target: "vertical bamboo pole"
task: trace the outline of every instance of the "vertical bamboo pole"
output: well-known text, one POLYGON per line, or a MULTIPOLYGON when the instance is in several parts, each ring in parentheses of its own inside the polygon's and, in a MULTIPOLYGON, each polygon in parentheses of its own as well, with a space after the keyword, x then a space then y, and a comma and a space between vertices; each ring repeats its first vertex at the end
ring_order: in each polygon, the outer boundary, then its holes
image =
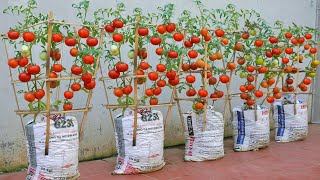
MULTIPOLYGON (((12 84, 12 86, 14 93, 16 103, 17 107, 17 110, 20 111, 20 107, 18 101, 17 95, 16 88, 14 83, 10 83, 12 84)), ((23 115, 19 114, 21 126, 22 126, 23 133, 25 136, 25 129, 22 116, 23 115)), ((9 57, 8 48, 5 40, 3 38, 3 43, 5 48, 6 54, 7 59, 9 59, 9 57)), ((10 78, 11 82, 13 82, 12 71, 10 67, 9 68, 10 78)))
MULTIPOLYGON (((297 68, 298 70, 296 74, 296 85, 295 90, 296 92, 299 84, 299 76, 300 72, 299 67, 300 62, 299 57, 300 56, 299 53, 300 49, 300 45, 298 45, 297 58, 297 68)), ((297 94, 295 92, 294 97, 294 114, 295 116, 297 112, 296 107, 297 94)))
POLYGON ((135 39, 134 56, 134 91, 134 119, 133 136, 133 146, 136 146, 137 127, 137 117, 138 99, 138 92, 137 87, 138 89, 137 83, 137 79, 136 75, 138 59, 138 42, 139 38, 138 29, 139 24, 140 16, 138 16, 136 17, 135 32, 135 39))
MULTIPOLYGON (((50 103, 50 81, 46 81, 46 103, 47 107, 46 120, 46 131, 45 150, 45 155, 48 155, 49 151, 49 147, 50 131, 50 108, 51 110, 50 103)), ((46 75, 48 79, 50 75, 50 55, 52 39, 52 35, 53 23, 52 24, 53 16, 53 12, 51 11, 49 12, 48 21, 48 34, 47 47, 47 51, 46 70, 46 75)))
MULTIPOLYGON (((257 121, 257 98, 254 93, 254 106, 255 121, 257 121)), ((254 82, 255 82, 254 92, 257 90, 257 79, 258 77, 257 66, 255 66, 255 70, 256 69, 254 82)))
MULTIPOLYGON (((168 122, 171 117, 171 114, 172 106, 169 106, 168 109, 166 116, 164 130, 166 129, 168 122)), ((179 77, 181 68, 182 68, 183 59, 184 57, 184 53, 182 53, 179 61, 179 64, 177 73, 177 77, 179 77)), ((177 92, 176 86, 174 86, 173 89, 170 101, 170 104, 172 104, 174 100, 174 97, 178 97, 177 92)), ((183 129, 185 129, 182 115, 180 104, 179 100, 175 100, 177 101, 178 108, 180 119, 182 123, 183 127, 183 129)), ((183 43, 185 42, 186 36, 186 30, 184 30, 184 36, 183 43)), ((183 48, 182 52, 185 50, 184 45, 183 48)))
MULTIPOLYGON (((207 74, 207 61, 208 45, 208 41, 205 42, 204 53, 204 57, 205 65, 204 72, 204 76, 203 80, 204 90, 207 90, 207 81, 208 83, 207 74)), ((206 129, 206 120, 207 106, 206 108, 207 104, 207 100, 205 100, 204 104, 204 108, 203 123, 203 127, 202 131, 204 132, 206 129)))
MULTIPOLYGON (((89 107, 93 92, 93 90, 90 90, 89 93, 86 104, 86 111, 85 111, 82 119, 80 131, 79 136, 80 134, 80 140, 84 139, 83 138, 84 127, 87 120, 88 110, 89 112, 89 107)), ((104 35, 104 30, 102 27, 100 30, 99 46, 99 50, 103 49, 102 48, 104 35)), ((94 75, 96 77, 97 72, 100 65, 101 53, 99 53, 95 66, 94 75)))

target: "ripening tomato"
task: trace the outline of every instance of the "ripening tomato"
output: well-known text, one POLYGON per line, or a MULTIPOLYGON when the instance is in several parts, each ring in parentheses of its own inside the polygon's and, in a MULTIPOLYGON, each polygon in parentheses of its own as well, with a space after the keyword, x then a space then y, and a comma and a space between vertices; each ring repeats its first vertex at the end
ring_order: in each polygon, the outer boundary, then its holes
POLYGON ((20 33, 19 32, 14 30, 10 30, 7 34, 9 39, 14 40, 18 39, 20 37, 20 33))
POLYGON ((146 59, 148 55, 147 51, 144 49, 138 51, 138 55, 140 59, 146 59))
POLYGON ((237 61, 237 62, 239 65, 243 65, 245 62, 246 61, 242 58, 239 58, 237 61))
POLYGON ((30 42, 34 41, 35 37, 35 34, 32 32, 25 32, 24 31, 23 36, 24 41, 29 42, 30 42))
POLYGON ((9 67, 14 68, 16 68, 19 64, 17 60, 13 58, 12 58, 8 60, 8 63, 9 67))
POLYGON ((164 25, 159 25, 157 26, 157 30, 160 34, 164 34, 166 31, 166 26, 164 25))
POLYGON ((217 55, 217 59, 222 59, 223 57, 222 53, 221 52, 217 52, 216 55, 217 55))
POLYGON ((84 87, 89 90, 94 89, 96 84, 97 83, 93 80, 92 80, 88 83, 84 83, 84 87))
POLYGON ((142 70, 137 70, 136 73, 136 75, 144 75, 144 71, 142 70))
POLYGON ((35 98, 39 100, 41 100, 45 95, 45 91, 42 89, 38 89, 34 94, 35 98))
POLYGON ((121 42, 123 39, 123 35, 119 33, 117 33, 113 34, 112 38, 113 36, 113 41, 117 42, 121 42))
POLYGON ((40 66, 36 65, 28 65, 27 68, 27 72, 32 75, 36 75, 36 74, 40 73, 40 68, 41 70, 40 66))
POLYGON ((123 21, 116 19, 114 19, 112 23, 112 26, 116 28, 122 28, 124 25, 123 21))
POLYGON ((280 99, 282 96, 282 94, 280 93, 274 93, 273 96, 275 99, 280 99))
POLYGON ((73 92, 71 91, 65 91, 64 93, 64 97, 67 99, 72 99, 73 97, 73 92))
MULTIPOLYGON (((245 100, 249 99, 249 95, 246 93, 241 93, 240 96, 241 99, 245 100)), ((250 98, 251 98, 251 97, 250 96, 250 98)))
POLYGON ((190 69, 190 65, 188 64, 182 64, 182 70, 185 71, 189 71, 190 69))
POLYGON ((198 91, 198 95, 201 97, 207 97, 208 95, 208 94, 207 90, 201 89, 199 90, 198 91))
POLYGON ((106 25, 104 29, 105 29, 105 31, 109 33, 113 33, 115 31, 115 27, 114 27, 111 25, 106 25))
POLYGON ((81 66, 79 66, 73 65, 71 68, 71 72, 75 75, 80 75, 82 72, 83 71, 81 66))
POLYGON ((57 43, 61 42, 63 39, 63 38, 62 34, 53 34, 52 36, 52 40, 57 43))
POLYGON ((140 69, 145 70, 146 70, 150 67, 149 66, 148 62, 140 62, 140 69))
POLYGON ((260 47, 263 45, 263 41, 261 40, 256 40, 255 42, 255 46, 260 47))
POLYGON ((249 82, 253 82, 255 78, 253 77, 255 76, 249 75, 248 74, 247 79, 249 82))
POLYGON ((254 92, 256 93, 254 93, 257 98, 259 98, 263 96, 263 92, 258 90, 256 91, 254 92))
POLYGON ((93 47, 97 45, 98 43, 98 39, 96 38, 90 38, 90 37, 86 39, 86 44, 91 47, 93 47))
POLYGON ((24 95, 24 99, 29 102, 33 102, 35 99, 35 95, 31 92, 26 92, 24 95))
POLYGON ((292 72, 293 69, 292 66, 287 66, 284 68, 284 72, 288 73, 292 72))
POLYGON ((285 51, 286 54, 292 54, 293 52, 293 48, 286 48, 285 51))
POLYGON ((276 93, 280 93, 280 89, 278 87, 274 87, 273 89, 273 93, 276 94, 276 93))
POLYGON ((183 40, 184 36, 182 33, 177 33, 179 32, 173 34, 173 36, 174 40, 179 42, 183 40))
POLYGON ((53 70, 53 71, 57 72, 61 72, 63 70, 63 66, 60 64, 53 64, 52 68, 53 70))
POLYGON ((69 111, 73 109, 73 104, 70 102, 66 102, 68 103, 64 103, 63 108, 64 111, 69 111))
POLYGON ((226 38, 222 38, 221 41, 224 45, 227 45, 229 42, 230 41, 226 38))
POLYGON ((157 71, 160 72, 164 72, 166 69, 166 65, 162 64, 158 64, 156 67, 157 71))
POLYGON ((123 93, 126 95, 132 94, 130 93, 133 91, 133 87, 131 85, 127 85, 123 88, 123 93))
POLYGON ((166 27, 166 31, 170 33, 172 33, 174 30, 175 32, 176 26, 174 23, 169 23, 166 27))
POLYGON ((247 66, 247 71, 249 72, 253 72, 255 69, 255 67, 253 66, 247 66))
POLYGON ((82 58, 84 63, 87 64, 93 64, 94 62, 94 57, 90 55, 84 55, 82 58))
POLYGON ((196 58, 198 56, 198 52, 195 50, 192 50, 188 51, 188 56, 191 58, 196 58))
POLYGON ((271 85, 275 83, 275 79, 273 78, 269 78, 267 81, 268 84, 271 85))
POLYGON ((111 70, 108 72, 108 76, 112 79, 116 79, 120 76, 120 72, 119 72, 115 70, 111 70))
POLYGON ((221 75, 220 78, 219 78, 222 83, 228 83, 229 81, 229 77, 226 75, 221 75))
POLYGON ((55 88, 61 83, 58 81, 51 81, 50 84, 50 88, 54 89, 55 88))
POLYGON ((304 47, 305 50, 309 50, 311 46, 310 44, 306 44, 304 47))
POLYGON ((308 87, 304 84, 299 84, 299 88, 302 89, 300 90, 304 92, 308 90, 308 87))
POLYGON ((190 74, 191 75, 187 75, 186 77, 186 81, 189 83, 194 83, 196 79, 195 76, 194 76, 190 74))
POLYGON ((216 30, 215 31, 215 35, 218 37, 220 37, 224 36, 225 33, 224 30, 218 29, 216 30))
POLYGON ((311 84, 311 80, 308 78, 304 78, 302 82, 306 85, 307 85, 311 84))
POLYGON ((154 72, 149 72, 148 74, 148 78, 152 81, 156 81, 157 80, 159 76, 158 77, 158 73, 154 72))
POLYGON ((248 39, 249 37, 249 33, 245 33, 241 35, 242 39, 248 39))
POLYGON ((270 37, 269 40, 269 42, 273 44, 278 42, 278 38, 274 37, 270 37))
POLYGON ((178 56, 178 52, 172 51, 174 50, 169 50, 168 53, 168 57, 171 58, 177 58, 178 56))
POLYGON ((124 93, 122 89, 120 88, 114 88, 114 92, 113 90, 114 95, 118 97, 122 97, 124 93))
POLYGON ((156 54, 158 55, 162 55, 164 50, 162 50, 164 49, 160 47, 156 49, 156 54))
POLYGON ((242 51, 243 45, 242 43, 236 43, 235 48, 236 51, 242 51))
POLYGON ((54 72, 50 72, 49 77, 50 78, 58 78, 58 75, 54 72))
POLYGON ((162 92, 162 91, 161 87, 156 87, 158 88, 153 89, 153 94, 157 96, 161 94, 162 92))
POLYGON ((71 85, 71 89, 74 91, 79 91, 81 88, 81 84, 77 83, 74 83, 71 85))
POLYGON ((91 74, 88 72, 87 72, 81 76, 82 81, 85 83, 90 83, 90 82, 92 79, 92 74, 91 74))
POLYGON ((253 84, 250 84, 246 86, 247 90, 247 91, 251 91, 255 88, 253 84))
POLYGON ((166 81, 164 80, 160 80, 158 81, 157 82, 157 86, 162 87, 166 86, 166 81))
POLYGON ((288 92, 289 91, 288 88, 289 87, 283 86, 282 89, 283 92, 288 92))
POLYGON ((270 96, 268 97, 267 98, 267 102, 269 103, 273 103, 275 99, 274 97, 270 96))
POLYGON ((138 28, 138 33, 140 36, 144 36, 148 35, 149 32, 148 28, 138 28))
POLYGON ((157 105, 158 103, 158 98, 152 97, 151 99, 150 97, 149 104, 152 105, 157 105))
POLYGON ((65 40, 65 44, 68 46, 75 46, 77 42, 78 41, 74 38, 66 37, 65 40))
POLYGON ((211 35, 209 33, 205 36, 204 37, 205 42, 206 41, 210 41, 211 39, 211 35))
POLYGON ((240 91, 242 92, 246 92, 247 88, 245 85, 241 85, 239 88, 240 91))
POLYGON ((191 88, 186 91, 186 95, 190 97, 196 95, 196 90, 191 88))
POLYGON ((150 43, 154 45, 159 45, 161 42, 162 41, 160 37, 151 37, 150 39, 150 43))
POLYGON ((178 77, 174 77, 173 79, 169 79, 169 81, 168 81, 170 85, 175 86, 180 83, 178 82, 180 81, 178 77))
POLYGON ((184 46, 188 48, 190 48, 194 45, 193 44, 191 41, 187 40, 184 42, 184 46))
POLYGON ((70 49, 70 55, 74 57, 76 57, 78 53, 78 49, 77 48, 74 48, 70 49))
POLYGON ((153 90, 154 89, 148 88, 145 90, 145 94, 150 97, 151 96, 153 96, 154 95, 153 90))
POLYGON ((288 32, 285 34, 285 37, 289 39, 292 38, 292 33, 288 32))
POLYGON ((208 34, 208 30, 206 28, 202 28, 200 31, 200 34, 204 37, 208 34))
POLYGON ((88 29, 82 28, 78 30, 78 33, 79 37, 84 38, 88 38, 90 33, 90 31, 88 29))
POLYGON ((311 54, 315 54, 317 51, 317 49, 315 48, 311 48, 310 51, 311 54))
POLYGON ((190 41, 195 44, 201 43, 200 42, 200 38, 195 36, 192 36, 190 41))
POLYGON ((204 103, 198 102, 195 104, 195 109, 198 110, 202 109, 204 105, 202 104, 204 103))
POLYGON ((212 85, 216 84, 217 83, 217 79, 214 77, 210 77, 208 80, 209 84, 212 85))
POLYGON ((234 70, 236 68, 236 64, 232 62, 229 62, 227 66, 229 68, 227 69, 234 70))

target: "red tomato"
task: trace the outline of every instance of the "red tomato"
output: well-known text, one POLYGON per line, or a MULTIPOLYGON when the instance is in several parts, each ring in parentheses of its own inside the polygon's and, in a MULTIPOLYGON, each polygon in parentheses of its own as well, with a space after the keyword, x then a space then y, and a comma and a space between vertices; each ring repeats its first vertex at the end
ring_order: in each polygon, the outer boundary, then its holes
POLYGON ((156 54, 158 55, 162 55, 164 50, 162 50, 164 49, 160 47, 156 49, 156 54))
POLYGON ((263 45, 263 41, 261 40, 256 40, 255 42, 255 46, 260 47, 263 45))
POLYGON ((289 84, 293 84, 293 79, 286 79, 286 83, 289 84))
POLYGON ((255 101, 250 99, 248 99, 246 103, 247 103, 248 106, 250 106, 254 105, 255 101))
POLYGON ((304 38, 305 37, 307 39, 312 39, 312 34, 309 33, 305 34, 304 38))
POLYGON ((92 80, 88 83, 84 83, 84 87, 89 90, 94 89, 96 84, 97 83, 93 80, 92 80))
POLYGON ((236 68, 236 64, 232 62, 229 62, 227 66, 229 68, 227 69, 234 70, 236 68))
POLYGON ((153 96, 154 95, 153 90, 154 89, 148 88, 145 90, 145 94, 150 97, 151 96, 153 96))
POLYGON ((9 39, 14 40, 18 39, 20 37, 20 33, 19 32, 14 30, 10 30, 7 34, 9 39))
POLYGON ((120 63, 122 62, 118 63, 117 62, 116 67, 117 71, 122 72, 123 72, 127 71, 129 67, 128 64, 124 63, 120 63))
POLYGON ((209 80, 208 80, 210 85, 212 85, 216 84, 217 80, 215 77, 210 77, 209 80))
POLYGON ((235 49, 238 51, 242 51, 243 45, 242 43, 238 43, 235 45, 235 49))
POLYGON ((229 81, 229 77, 226 75, 221 75, 220 77, 220 81, 223 83, 228 83, 229 81))
POLYGON ((202 104, 204 103, 198 102, 195 104, 195 109, 198 110, 202 109, 204 105, 202 104))
POLYGON ((190 65, 188 64, 183 64, 182 66, 182 70, 185 71, 191 70, 190 69, 190 65))
POLYGON ((27 68, 27 72, 32 75, 36 75, 36 74, 40 73, 40 68, 41 70, 40 66, 36 65, 28 65, 27 68))
POLYGON ((81 84, 77 83, 75 83, 71 85, 71 89, 74 91, 79 91, 81 88, 81 84))
POLYGON ((164 80, 160 80, 158 81, 157 82, 157 86, 162 87, 166 86, 166 81, 164 80))
POLYGON ((84 38, 88 38, 90 33, 91 32, 87 29, 83 28, 81 29, 79 29, 78 32, 79 37, 84 38))
POLYGON ((24 99, 29 102, 33 102, 35 99, 35 95, 31 92, 26 92, 24 95, 24 99))
POLYGON ((246 89, 247 87, 247 91, 251 91, 255 88, 253 84, 248 84, 250 85, 247 85, 246 89))
POLYGON ((160 72, 164 72, 166 69, 166 65, 162 64, 158 64, 156 67, 157 71, 160 72))
POLYGON ((270 86, 271 85, 275 83, 275 79, 273 78, 271 78, 267 80, 267 82, 270 86))
POLYGON ((176 26, 174 23, 169 23, 166 27, 166 31, 170 33, 172 33, 174 30, 175 32, 176 26))
POLYGON ((303 44, 305 40, 304 37, 300 37, 299 39, 298 37, 298 43, 303 44))
POLYGON ((220 37, 224 36, 225 33, 224 30, 218 29, 216 30, 215 31, 215 35, 218 37, 220 37))
POLYGON ((317 51, 317 49, 315 48, 311 48, 310 51, 311 54, 315 54, 317 51))
POLYGON ((267 71, 267 67, 263 66, 262 66, 258 68, 258 72, 261 73, 265 73, 267 71))
POLYGON ((200 38, 195 36, 192 36, 191 38, 191 42, 195 44, 201 43, 200 42, 200 38))
POLYGON ((122 89, 120 88, 114 88, 114 95, 118 97, 122 97, 124 93, 122 89))
POLYGON ((310 49, 311 45, 310 44, 306 44, 304 47, 305 51, 306 50, 310 49))
POLYGON ((39 100, 43 98, 45 95, 45 91, 42 89, 38 89, 34 94, 35 98, 39 100))
POLYGON ((247 71, 249 72, 253 72, 255 69, 255 67, 253 66, 247 66, 247 71))
POLYGON ((148 35, 149 32, 148 28, 138 28, 138 33, 140 36, 144 36, 148 35))
POLYGON ((176 76, 176 72, 172 70, 171 70, 166 73, 166 77, 169 79, 174 79, 176 76))
POLYGON ((105 27, 105 31, 109 33, 113 33, 115 30, 115 28, 111 25, 106 25, 105 27))
POLYGON ((259 98, 263 96, 263 92, 258 90, 256 92, 255 90, 255 95, 258 99, 259 98))
POLYGON ((221 91, 217 91, 216 93, 218 96, 220 98, 224 96, 224 93, 221 91))
POLYGON ((159 25, 157 26, 157 30, 160 34, 164 34, 166 31, 166 26, 164 25, 159 25))
POLYGON ((73 109, 73 106, 71 102, 67 102, 69 103, 65 103, 63 106, 64 111, 68 111, 73 109))
POLYGON ((274 37, 270 37, 269 40, 269 42, 273 44, 278 42, 278 38, 274 37))
POLYGON ((78 41, 74 38, 66 37, 65 40, 65 44, 68 46, 75 46, 77 42, 78 41))
POLYGON ((86 40, 86 44, 91 47, 93 47, 97 45, 98 43, 98 39, 94 38, 87 38, 86 40))
POLYGON ((148 74, 148 78, 152 81, 156 81, 157 80, 159 76, 158 77, 158 73, 154 72, 149 72, 148 74))
POLYGON ((162 41, 160 37, 151 37, 150 39, 150 43, 154 45, 159 45, 161 42, 162 41))
POLYGON ((64 93, 64 97, 67 99, 72 99, 73 97, 73 92, 71 91, 65 91, 64 93))
POLYGON ((87 72, 84 74, 83 74, 81 78, 84 83, 90 83, 90 82, 92 79, 92 74, 91 74, 87 72))
POLYGON ((151 97, 149 101, 150 105, 157 105, 158 103, 158 98, 156 98, 152 97, 152 99, 151 97))
POLYGON ((70 55, 74 57, 76 57, 78 53, 78 49, 77 48, 74 48, 70 49, 70 55))
POLYGON ((241 85, 239 88, 241 92, 246 92, 247 88, 245 85, 241 85))
POLYGON ((196 63, 197 62, 193 62, 190 66, 190 69, 194 70, 198 69, 198 67, 196 63))
POLYGON ((29 42, 30 42, 34 41, 35 37, 35 34, 32 32, 25 32, 24 31, 23 36, 24 41, 29 42))
POLYGON ((311 84, 311 80, 308 78, 304 78, 303 81, 304 84, 307 85, 311 84))
POLYGON ((17 60, 13 58, 11 59, 9 59, 8 62, 9 67, 14 68, 16 68, 19 64, 17 60))
POLYGON ((248 39, 249 37, 249 33, 245 33, 244 34, 243 33, 241 37, 243 38, 241 39, 248 39))
POLYGON ((298 44, 298 40, 296 38, 292 38, 291 41, 291 43, 295 45, 298 44))
POLYGON ((58 75, 54 72, 50 72, 49 77, 50 78, 58 78, 58 75))
POLYGON ((158 87, 153 90, 153 94, 157 96, 161 94, 162 90, 161 87, 158 87))
POLYGON ((285 37, 289 39, 292 38, 292 33, 288 32, 285 34, 285 37))
POLYGON ((184 42, 184 46, 189 48, 193 46, 193 43, 191 41, 187 40, 184 42))
POLYGON ((282 63, 286 64, 289 63, 289 59, 287 58, 282 58, 282 63))
POLYGON ((119 72, 115 70, 110 70, 108 74, 108 76, 112 79, 116 79, 120 76, 120 72, 119 72))
POLYGON ((207 97, 208 95, 208 94, 207 90, 201 89, 198 91, 198 95, 201 97, 207 97))
POLYGON ((196 95, 196 90, 191 88, 190 89, 186 91, 186 95, 190 97, 196 95))
POLYGON ((292 54, 293 52, 293 48, 286 48, 285 51, 286 54, 292 54))
POLYGON ((74 64, 71 68, 71 72, 75 75, 80 75, 82 72, 83 71, 81 66, 76 66, 74 64))
POLYGON ((282 93, 274 93, 273 97, 277 99, 280 99, 282 95, 280 94, 282 93))
POLYGON ((239 65, 243 65, 245 62, 246 61, 242 58, 241 58, 237 60, 237 62, 239 65))
POLYGON ((269 58, 273 56, 272 52, 268 51, 266 51, 265 55, 266 53, 266 57, 270 57, 269 58))
POLYGON ((206 28, 202 28, 200 31, 200 34, 205 37, 208 33, 208 30, 206 28))
POLYGON ((61 42, 63 40, 63 36, 60 34, 53 34, 52 36, 52 40, 57 43, 61 42))
POLYGON ((89 55, 84 55, 82 58, 84 63, 87 64, 93 64, 95 59, 94 58, 93 56, 89 55))
POLYGON ((192 50, 188 51, 188 56, 191 58, 196 58, 198 56, 198 52, 195 50, 192 50))
POLYGON ((121 20, 114 19, 116 20, 113 20, 112 26, 116 28, 121 28, 125 25, 124 24, 121 20))
POLYGON ((132 94, 130 93, 133 91, 133 87, 131 85, 127 85, 123 88, 123 93, 126 95, 132 94))
POLYGON ((169 79, 169 84, 173 86, 177 85, 178 83, 179 85, 179 81, 180 81, 178 77, 176 77, 172 79, 169 79))
POLYGON ((273 48, 272 50, 272 54, 279 55, 281 54, 281 50, 277 48, 273 48))
POLYGON ((147 70, 149 68, 149 64, 146 62, 140 62, 140 69, 145 70, 147 70))
POLYGON ((118 33, 114 34, 113 35, 113 40, 116 42, 121 42, 123 39, 123 35, 118 33))
POLYGON ((60 64, 54 64, 52 67, 53 71, 57 72, 61 72, 63 70, 63 66, 60 64))
POLYGON ((186 77, 186 81, 189 83, 194 83, 196 79, 195 76, 194 76, 190 74, 191 75, 187 75, 186 77))
POLYGON ((181 33, 174 33, 173 36, 174 40, 180 42, 178 41, 182 41, 184 37, 185 36, 181 33))
POLYGON ((172 51, 174 50, 169 50, 168 53, 168 57, 171 58, 177 58, 178 56, 178 52, 172 51))

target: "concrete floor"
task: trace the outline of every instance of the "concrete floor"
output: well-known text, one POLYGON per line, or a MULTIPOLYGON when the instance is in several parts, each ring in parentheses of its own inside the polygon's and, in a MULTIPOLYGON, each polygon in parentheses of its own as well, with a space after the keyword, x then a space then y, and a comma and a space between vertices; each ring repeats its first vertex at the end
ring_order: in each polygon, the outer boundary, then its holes
MULTIPOLYGON (((286 180, 320 180, 320 125, 310 125, 309 130, 309 135, 307 139, 303 141, 280 144, 271 141, 270 147, 258 151, 244 152, 234 152, 232 148, 233 144, 232 139, 225 139, 225 157, 216 161, 198 162, 184 162, 183 158, 184 150, 183 146, 165 149, 166 166, 161 170, 147 174, 118 176, 110 175, 115 165, 115 157, 93 161, 80 163, 80 180, 99 180, 118 179, 123 180, 128 179, 132 180, 139 179, 148 179, 152 180, 159 179, 184 179, 204 180, 208 179, 217 180, 286 180)), ((25 179, 26 171, 0 175, 0 180, 16 180, 25 179)))

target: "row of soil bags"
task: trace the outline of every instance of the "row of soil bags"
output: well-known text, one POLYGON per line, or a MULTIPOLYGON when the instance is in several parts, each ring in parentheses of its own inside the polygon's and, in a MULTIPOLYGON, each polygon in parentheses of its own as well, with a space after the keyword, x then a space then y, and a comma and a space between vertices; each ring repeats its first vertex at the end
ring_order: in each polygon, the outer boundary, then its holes
MULTIPOLYGON (((79 146, 77 121, 74 117, 52 116, 50 123, 51 124, 50 133, 49 155, 44 155, 46 127, 45 117, 40 117, 26 125, 27 144, 29 165, 27 179, 32 180, 67 179, 75 179, 80 176, 78 169, 78 150, 79 146)), ((134 111, 129 109, 122 114, 117 116, 114 120, 117 151, 118 154, 114 174, 132 174, 152 172, 160 169, 165 165, 164 158, 164 124, 162 112, 155 110, 143 110, 139 111, 137 120, 138 124, 137 129, 136 145, 133 147, 133 133, 134 111)), ((219 159, 224 156, 224 119, 221 113, 214 111, 212 106, 207 106, 206 125, 204 130, 203 114, 192 111, 183 114, 185 127, 185 136, 186 140, 184 161, 203 161, 219 159)), ((233 111, 233 119, 232 123, 234 138, 234 151, 248 151, 267 147, 270 141, 269 110, 266 106, 258 106, 256 115, 254 110, 243 110, 242 107, 235 107, 233 111)), ((273 118, 275 125, 275 140, 278 142, 287 142, 306 139, 308 131, 307 104, 301 101, 297 101, 296 108, 296 115, 294 115, 294 104, 285 104, 279 101, 274 103, 274 108, 273 118)))

